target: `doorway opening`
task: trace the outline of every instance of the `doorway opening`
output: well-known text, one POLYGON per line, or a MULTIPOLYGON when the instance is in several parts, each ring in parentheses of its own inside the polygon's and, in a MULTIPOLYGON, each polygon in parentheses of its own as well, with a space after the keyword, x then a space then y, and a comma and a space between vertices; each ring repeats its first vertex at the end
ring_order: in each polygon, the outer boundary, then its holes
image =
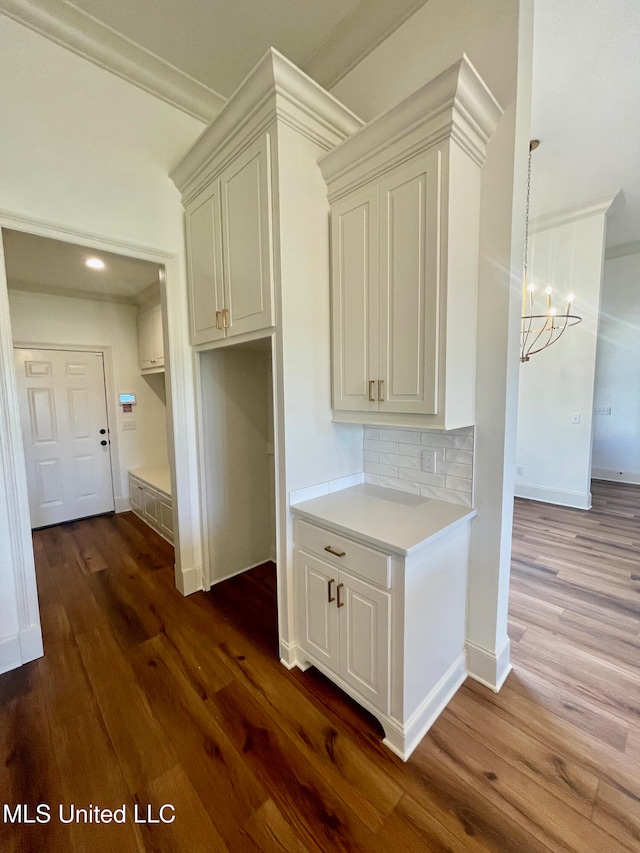
POLYGON ((164 271, 161 264, 4 227, 2 231, 20 413, 32 528, 130 508, 128 471, 142 467, 166 470, 169 482, 169 465, 160 278, 164 271), (134 400, 126 406, 121 399, 134 400))

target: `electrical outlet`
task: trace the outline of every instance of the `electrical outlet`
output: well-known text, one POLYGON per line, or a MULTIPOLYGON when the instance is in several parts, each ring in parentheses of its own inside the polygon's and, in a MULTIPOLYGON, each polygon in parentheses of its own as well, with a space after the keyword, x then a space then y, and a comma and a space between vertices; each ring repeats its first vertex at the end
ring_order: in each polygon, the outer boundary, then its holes
POLYGON ((580 421, 581 417, 579 412, 575 412, 571 414, 571 424, 580 424, 580 421))
POLYGON ((129 431, 136 430, 137 428, 136 421, 134 420, 127 420, 122 423, 122 430, 125 431, 129 431))
POLYGON ((422 471, 429 473, 436 473, 436 451, 432 450, 424 450, 422 456, 422 471))
POLYGON ((521 465, 516 465, 516 475, 523 475, 524 471, 524 467, 521 465))
POLYGON ((594 415, 606 415, 611 416, 611 406, 595 406, 594 409, 594 415))

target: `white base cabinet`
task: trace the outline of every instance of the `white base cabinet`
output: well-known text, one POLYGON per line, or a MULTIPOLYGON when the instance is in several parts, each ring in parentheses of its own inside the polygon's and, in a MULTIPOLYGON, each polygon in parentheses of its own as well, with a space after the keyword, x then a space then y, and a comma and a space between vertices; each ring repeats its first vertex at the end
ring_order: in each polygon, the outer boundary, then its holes
POLYGON ((469 524, 472 511, 469 516, 443 530, 408 555, 371 546, 355 536, 307 521, 309 514, 295 520, 295 566, 297 641, 287 665, 295 664, 302 670, 314 665, 379 719, 385 731, 384 743, 405 761, 466 678, 465 630, 469 524))
POLYGON ((129 485, 130 503, 132 511, 164 538, 173 544, 173 534, 174 528, 172 499, 169 493, 169 481, 168 472, 163 469, 150 469, 134 469, 136 473, 129 472, 129 485))

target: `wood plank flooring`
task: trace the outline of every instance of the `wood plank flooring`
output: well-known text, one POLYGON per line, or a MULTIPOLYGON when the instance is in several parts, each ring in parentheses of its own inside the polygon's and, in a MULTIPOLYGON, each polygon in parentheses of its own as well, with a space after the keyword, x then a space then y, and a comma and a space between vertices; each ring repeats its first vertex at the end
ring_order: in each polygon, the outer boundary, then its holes
POLYGON ((46 657, 0 677, 0 804, 28 804, 31 819, 38 803, 51 806, 51 822, 19 825, 0 820, 1 853, 89 851, 434 851, 640 851, 640 487, 593 482, 594 509, 587 512, 516 500, 510 617, 513 669, 499 695, 468 679, 406 765, 382 745, 379 724, 314 670, 287 672, 277 659, 274 569, 269 563, 204 593, 184 599, 173 588, 172 549, 130 513, 87 520, 36 532, 34 538, 46 657), (78 808, 127 809, 125 823, 60 823, 59 804, 68 818, 70 804, 78 808), (173 823, 135 822, 134 817, 159 819, 158 809, 166 802, 176 809, 173 823))

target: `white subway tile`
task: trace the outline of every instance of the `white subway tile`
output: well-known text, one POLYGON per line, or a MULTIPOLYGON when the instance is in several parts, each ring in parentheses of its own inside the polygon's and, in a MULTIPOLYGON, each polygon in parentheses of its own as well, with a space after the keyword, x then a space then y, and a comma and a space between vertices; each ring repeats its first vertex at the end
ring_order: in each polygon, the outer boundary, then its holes
POLYGON ((421 457, 423 448, 420 444, 414 444, 398 443, 398 453, 401 455, 421 457))
POLYGON ((379 438, 389 440, 411 444, 420 444, 421 430, 409 430, 397 428, 392 432, 387 432, 387 430, 380 430, 379 438))
POLYGON ((464 450, 457 448, 445 448, 445 461, 458 463, 472 465, 473 461, 473 453, 469 450, 464 450))
POLYGON ((401 491, 416 495, 420 495, 420 488, 419 484, 406 480, 384 476, 381 476, 377 479, 379 480, 378 485, 382 487, 392 488, 401 491))
POLYGON ((377 462, 379 461, 379 453, 375 451, 368 450, 364 450, 364 461, 377 462))
POLYGON ((386 441, 381 441, 368 439, 364 439, 364 449, 378 452, 397 453, 397 443, 386 441))
POLYGON ((446 461, 437 466, 437 471, 444 474, 469 480, 471 480, 472 474, 472 467, 473 466, 447 462, 446 461))
POLYGON ((470 479, 464 479, 453 476, 446 475, 446 488, 458 491, 471 493, 472 483, 470 479))
POLYGON ((471 499, 471 495, 467 493, 461 492, 457 492, 448 488, 446 491, 447 496, 446 501, 448 502, 470 507, 472 504, 471 499))
POLYGON ((411 456, 404 456, 396 454, 381 453, 380 452, 378 462, 385 464, 395 465, 400 467, 409 468, 416 470, 420 470, 421 466, 421 460, 419 457, 411 456))
POLYGON ((374 474, 369 473, 365 471, 364 476, 364 482, 368 484, 378 485, 378 476, 374 474))
POLYGON ((435 474, 409 469, 400 468, 398 475, 400 478, 410 480, 417 483, 435 486, 445 486, 445 479, 444 475, 435 474))
POLYGON ((448 434, 423 433, 421 439, 421 445, 434 448, 441 447, 445 448, 449 447, 469 450, 473 450, 473 437, 469 436, 455 436, 448 434))
POLYGON ((398 477, 398 466, 386 465, 370 462, 365 463, 366 473, 371 473, 379 475, 384 475, 394 477, 398 477))
POLYGON ((445 501, 448 501, 450 494, 446 489, 428 485, 421 485, 420 490, 421 496, 428 498, 445 501))

